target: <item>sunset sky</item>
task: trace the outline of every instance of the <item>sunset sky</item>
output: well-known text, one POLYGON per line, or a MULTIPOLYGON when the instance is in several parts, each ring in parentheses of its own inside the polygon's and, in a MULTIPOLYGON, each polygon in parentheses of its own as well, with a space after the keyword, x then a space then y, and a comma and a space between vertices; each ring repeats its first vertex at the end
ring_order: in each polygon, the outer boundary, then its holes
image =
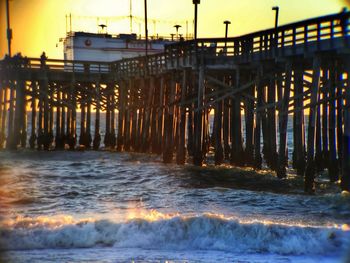
MULTIPOLYGON (((59 39, 65 36, 66 30, 66 15, 72 14, 72 31, 81 31, 98 32, 97 24, 102 23, 108 25, 108 32, 114 34, 130 32, 129 20, 125 18, 129 13, 130 0, 10 0, 11 18, 11 26, 13 30, 13 36, 12 47, 13 53, 20 52, 25 56, 38 57, 44 50, 50 58, 63 58, 63 47, 59 39)), ((229 36, 236 36, 267 28, 274 27, 274 13, 270 7, 277 5, 281 8, 279 22, 283 24, 309 18, 338 12, 345 6, 350 7, 350 0, 208 0, 202 0, 199 6, 198 37, 222 37, 224 33, 223 21, 229 19, 232 23, 229 29, 229 36)), ((178 32, 186 36, 186 21, 188 21, 188 33, 193 34, 193 15, 194 11, 192 0, 148 0, 149 31, 150 35, 158 34, 164 36, 170 36, 171 33, 175 33, 174 24, 183 25, 178 32)), ((144 35, 143 17, 144 13, 144 0, 132 0, 134 21, 133 26, 133 32, 144 35)), ((5 0, 0 0, 0 56, 1 58, 7 53, 5 0)))

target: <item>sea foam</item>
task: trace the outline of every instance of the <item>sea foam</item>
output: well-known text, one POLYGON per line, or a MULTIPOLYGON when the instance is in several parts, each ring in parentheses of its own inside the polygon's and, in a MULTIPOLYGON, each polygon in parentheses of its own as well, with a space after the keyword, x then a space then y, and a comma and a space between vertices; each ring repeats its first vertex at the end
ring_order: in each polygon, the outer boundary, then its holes
POLYGON ((242 222, 237 219, 210 214, 204 214, 196 216, 162 216, 155 218, 133 218, 120 223, 102 219, 97 220, 91 219, 75 220, 71 217, 47 218, 19 218, 11 222, 3 223, 0 229, 0 249, 5 250, 21 250, 67 248, 81 248, 104 247, 154 249, 189 250, 214 250, 241 253, 273 253, 285 255, 330 255, 343 253, 349 245, 350 232, 339 227, 314 227, 297 225, 275 224, 264 222, 242 222))

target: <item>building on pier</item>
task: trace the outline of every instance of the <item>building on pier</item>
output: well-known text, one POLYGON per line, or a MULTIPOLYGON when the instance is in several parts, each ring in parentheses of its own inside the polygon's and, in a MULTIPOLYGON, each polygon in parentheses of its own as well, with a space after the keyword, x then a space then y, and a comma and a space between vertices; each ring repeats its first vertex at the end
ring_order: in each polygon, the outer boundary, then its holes
MULTIPOLYGON (((146 40, 142 39, 138 39, 136 34, 125 34, 113 35, 105 33, 70 32, 68 32, 66 37, 63 41, 64 51, 64 59, 67 60, 94 61, 111 62, 127 58, 131 58, 145 55, 146 40)), ((150 55, 164 52, 164 48, 166 44, 174 43, 174 41, 162 38, 156 38, 148 40, 148 53, 150 55)))

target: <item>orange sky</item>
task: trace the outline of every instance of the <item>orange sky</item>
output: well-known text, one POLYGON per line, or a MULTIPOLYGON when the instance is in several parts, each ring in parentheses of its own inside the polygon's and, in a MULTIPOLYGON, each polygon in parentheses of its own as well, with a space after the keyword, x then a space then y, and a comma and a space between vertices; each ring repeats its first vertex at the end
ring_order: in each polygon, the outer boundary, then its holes
MULTIPOLYGON (((44 50, 50 58, 63 58, 63 46, 58 40, 66 35, 66 14, 73 13, 73 30, 97 32, 97 23, 107 23, 109 33, 130 33, 129 21, 120 17, 129 15, 129 0, 10 0, 11 16, 11 26, 13 30, 13 36, 12 47, 13 53, 20 52, 24 55, 37 58, 44 50), (77 18, 83 16, 100 17, 99 21, 95 18, 77 18), (106 16, 115 18, 102 19, 106 16)), ((224 33, 223 20, 231 20, 229 31, 229 36, 234 36, 272 27, 274 23, 274 13, 270 8, 277 4, 280 8, 280 25, 299 20, 338 12, 346 5, 350 8, 350 0, 202 0, 199 6, 198 37, 222 37, 224 33)), ((186 31, 186 19, 189 24, 189 33, 193 32, 192 22, 193 18, 193 7, 192 0, 148 0, 148 16, 159 21, 155 23, 151 20, 149 24, 149 32, 152 36, 155 31, 160 35, 169 35, 176 32, 173 26, 177 23, 182 25, 179 32, 185 35, 186 31)), ((6 33, 5 0, 0 0, 0 57, 2 58, 7 51, 6 33)), ((143 17, 143 6, 144 0, 133 0, 133 15, 137 17, 143 17)), ((134 19, 133 32, 144 35, 144 26, 140 20, 134 19)))

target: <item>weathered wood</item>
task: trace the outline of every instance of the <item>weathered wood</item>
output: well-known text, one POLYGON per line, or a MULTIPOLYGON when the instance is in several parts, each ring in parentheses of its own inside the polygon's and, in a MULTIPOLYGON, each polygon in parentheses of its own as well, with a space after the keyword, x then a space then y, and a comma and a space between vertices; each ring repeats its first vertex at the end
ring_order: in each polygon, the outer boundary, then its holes
POLYGON ((29 144, 31 149, 34 149, 35 147, 35 143, 37 139, 36 130, 36 106, 37 108, 36 101, 36 97, 37 87, 35 82, 32 82, 31 89, 32 89, 31 100, 31 110, 32 108, 31 117, 31 135, 29 139, 29 144))
MULTIPOLYGON (((186 141, 185 137, 186 133, 185 134, 186 126, 186 106, 180 106, 180 110, 179 137, 178 143, 176 149, 177 147, 177 151, 176 160, 177 164, 184 164, 186 160, 186 149, 185 147, 186 141)), ((183 69, 182 74, 181 93, 181 101, 184 102, 186 98, 187 88, 187 71, 183 69)))
POLYGON ((305 192, 309 193, 313 193, 315 190, 314 178, 315 176, 315 162, 314 158, 315 150, 314 152, 315 146, 315 139, 316 115, 317 113, 315 104, 318 98, 318 93, 320 82, 320 58, 316 56, 313 60, 313 68, 312 87, 311 100, 310 102, 312 106, 310 107, 309 116, 308 134, 307 143, 307 163, 305 173, 305 181, 304 188, 305 192))
POLYGON ((86 106, 87 107, 86 118, 86 131, 85 129, 86 134, 86 138, 85 147, 88 149, 90 149, 92 140, 91 131, 91 98, 88 93, 87 103, 86 106))
POLYGON ((164 127, 164 123, 165 103, 165 94, 164 96, 165 90, 165 81, 163 77, 161 77, 160 82, 159 101, 158 115, 157 124, 158 128, 157 137, 157 149, 156 153, 158 154, 161 154, 163 150, 163 141, 164 127))
POLYGON ((61 92, 59 91, 57 91, 56 104, 56 125, 55 144, 55 149, 62 149, 64 148, 63 139, 61 133, 61 116, 62 118, 61 111, 61 99, 62 101, 61 92))
POLYGON ((15 106, 14 127, 14 137, 12 142, 11 149, 16 149, 19 144, 21 144, 22 134, 26 136, 26 131, 23 130, 24 126, 24 124, 23 124, 25 120, 24 116, 25 112, 25 84, 23 80, 17 82, 16 87, 16 101, 15 106))
POLYGON ((125 127, 126 123, 125 116, 126 92, 126 87, 123 82, 119 84, 118 93, 118 123, 117 142, 117 151, 121 151, 124 149, 125 139, 126 134, 125 133, 125 127))
POLYGON ((115 148, 116 144, 115 123, 115 88, 116 87, 112 86, 112 92, 110 96, 111 96, 110 101, 111 112, 110 119, 110 130, 111 128, 110 135, 110 146, 113 150, 115 148))
POLYGON ((346 146, 343 146, 343 110, 344 104, 343 106, 344 101, 343 96, 343 90, 344 86, 342 71, 341 69, 337 69, 337 73, 338 83, 336 91, 336 124, 337 142, 338 162, 338 170, 340 166, 341 168, 342 166, 343 154, 343 148, 346 146))
MULTIPOLYGON (((246 134, 245 153, 245 160, 246 164, 250 166, 254 166, 254 159, 255 161, 254 152, 254 105, 254 101, 245 98, 245 113, 244 111, 245 119, 246 134)), ((255 87, 252 87, 246 92, 254 96, 255 91, 255 87)))
POLYGON ((202 150, 204 137, 203 134, 203 118, 204 116, 203 109, 204 83, 204 67, 205 66, 201 65, 199 70, 197 86, 197 101, 196 106, 194 112, 194 143, 193 150, 194 148, 193 157, 193 164, 198 166, 202 166, 203 164, 204 159, 203 148, 202 150))
POLYGON ((148 152, 150 148, 150 121, 152 106, 153 97, 155 85, 154 84, 154 78, 152 78, 146 83, 145 84, 145 88, 146 86, 145 92, 147 95, 145 103, 145 110, 143 126, 144 127, 142 133, 142 142, 141 151, 144 152, 148 152))
POLYGON ((50 122, 49 124, 50 118, 50 112, 49 95, 48 97, 49 91, 49 86, 48 79, 46 78, 42 81, 41 86, 41 93, 42 91, 44 97, 43 100, 43 144, 44 150, 49 150, 50 148, 50 122))
POLYGON ((13 86, 13 83, 9 83, 10 95, 9 108, 8 127, 7 125, 8 131, 7 135, 8 134, 6 142, 6 148, 9 149, 14 149, 15 147, 14 129, 13 124, 14 126, 14 110, 15 94, 15 90, 13 86))
MULTIPOLYGON (((254 168, 257 169, 261 169, 262 167, 261 146, 261 113, 262 112, 259 111, 255 112, 254 141, 254 168)), ((261 97, 262 89, 262 84, 260 80, 260 72, 259 72, 256 86, 257 100, 257 107, 261 106, 262 104, 262 95, 261 97)))
MULTIPOLYGON (((110 142, 111 132, 111 105, 110 98, 111 98, 109 94, 107 94, 106 97, 106 123, 105 130, 104 145, 105 147, 109 147, 111 146, 110 142)), ((106 91, 109 92, 110 92, 110 90, 106 91)))
POLYGON ((60 133, 61 137, 61 146, 65 147, 66 137, 66 106, 64 105, 67 105, 67 94, 64 92, 62 92, 62 96, 61 115, 61 129, 60 133))
MULTIPOLYGON (((298 175, 304 175, 305 169, 305 138, 304 115, 304 111, 300 110, 295 110, 293 116, 294 127, 293 128, 294 140, 293 145, 294 143, 293 158, 293 166, 296 170, 298 175)), ((296 98, 295 101, 295 108, 302 108, 303 104, 303 98, 298 96, 303 93, 303 69, 297 67, 294 72, 294 93, 296 98)))
MULTIPOLYGON (((243 148, 242 143, 243 139, 242 138, 241 113, 241 108, 240 106, 241 102, 241 98, 239 94, 237 94, 232 98, 231 103, 231 156, 230 163, 239 166, 243 166, 244 162, 243 148)), ((238 89, 241 83, 241 74, 239 69, 236 69, 235 74, 235 88, 238 89)))
POLYGON ((80 128, 80 132, 79 145, 85 145, 85 141, 86 133, 85 131, 86 127, 86 110, 85 103, 83 102, 81 102, 80 109, 81 109, 80 128))
POLYGON ((70 123, 69 128, 70 128, 69 132, 68 143, 70 150, 74 150, 77 142, 76 125, 77 120, 76 119, 76 108, 77 104, 76 95, 75 80, 73 79, 71 84, 70 85, 70 100, 71 104, 70 117, 70 123))
MULTIPOLYGON (((324 159, 323 161, 322 154, 322 140, 321 121, 321 104, 318 104, 316 107, 316 124, 315 147, 315 168, 317 172, 319 172, 323 171, 324 159)), ((319 92, 319 95, 317 100, 319 101, 320 99, 321 92, 319 92)))
POLYGON ((100 95, 100 83, 98 82, 96 82, 95 87, 95 93, 96 91, 95 99, 96 104, 95 123, 95 128, 94 133, 93 148, 94 150, 98 150, 100 147, 101 138, 100 131, 100 110, 101 106, 100 95))
MULTIPOLYGON (((223 136, 224 152, 224 156, 225 160, 229 160, 230 156, 231 149, 229 141, 230 129, 230 114, 229 99, 224 99, 223 102, 223 136)), ((254 114, 252 110, 251 114, 254 114)))
MULTIPOLYGON (((276 107, 272 107, 269 109, 267 109, 268 132, 269 142, 268 153, 267 153, 269 160, 269 165, 271 169, 275 170, 277 167, 278 154, 277 153, 277 144, 276 139, 277 141, 276 130, 276 107)), ((276 91, 275 78, 273 77, 269 79, 268 88, 268 103, 276 103, 276 91)))
POLYGON ((331 71, 336 70, 332 67, 332 65, 330 70, 325 70, 325 79, 326 77, 324 88, 322 92, 322 100, 326 100, 325 101, 322 105, 322 115, 321 113, 322 121, 322 150, 323 168, 328 168, 329 158, 328 135, 328 95, 329 91, 332 87, 330 79, 332 76, 331 71))
POLYGON ((6 140, 6 134, 5 136, 6 127, 7 113, 7 109, 8 87, 5 85, 7 84, 4 84, 3 91, 3 100, 2 117, 1 121, 0 138, 0 149, 2 149, 6 140))
MULTIPOLYGON (((279 111, 279 125, 280 139, 278 156, 277 175, 280 178, 284 178, 287 176, 286 171, 287 161, 288 163, 287 156, 287 137, 288 115, 288 108, 290 93, 291 86, 292 70, 292 62, 287 60, 286 64, 285 87, 284 86, 283 98, 280 110, 279 111)), ((279 86, 278 89, 282 89, 279 86)))
POLYGON ((126 97, 124 102, 121 103, 124 104, 125 109, 124 110, 124 114, 123 116, 124 120, 123 125, 124 123, 124 150, 126 151, 130 151, 131 141, 132 121, 132 117, 130 108, 131 106, 131 101, 132 99, 130 98, 131 94, 129 91, 128 85, 130 84, 126 83, 125 88, 126 88, 125 93, 126 91, 126 97))
POLYGON ((342 167, 341 186, 342 190, 348 191, 349 193, 350 189, 350 89, 349 91, 350 85, 350 66, 349 57, 346 57, 345 64, 345 71, 347 75, 345 94, 346 98, 346 102, 343 109, 344 117, 344 131, 342 140, 343 144, 342 155, 342 167))
POLYGON ((4 96, 6 87, 3 84, 1 80, 0 81, 0 149, 4 148, 3 147, 4 137, 2 133, 1 132, 3 129, 2 125, 3 121, 3 108, 6 107, 5 100, 6 102, 6 98, 4 96))
POLYGON ((165 163, 171 163, 173 159, 174 145, 174 119, 175 107, 173 104, 174 100, 175 102, 176 82, 173 75, 168 82, 167 88, 168 94, 166 104, 167 106, 165 111, 164 132, 164 140, 163 161, 165 163))

